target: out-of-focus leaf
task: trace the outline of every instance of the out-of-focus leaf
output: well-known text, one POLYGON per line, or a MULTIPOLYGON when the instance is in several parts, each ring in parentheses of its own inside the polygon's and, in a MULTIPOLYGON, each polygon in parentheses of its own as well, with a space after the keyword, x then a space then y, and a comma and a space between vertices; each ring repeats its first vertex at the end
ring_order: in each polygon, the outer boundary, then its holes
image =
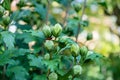
POLYGON ((89 25, 89 21, 80 21, 81 26, 86 27, 89 25))
POLYGON ((14 40, 14 35, 11 33, 6 31, 1 33, 3 40, 3 41, 8 49, 10 49, 14 48, 15 38, 14 40))
POLYGON ((100 54, 90 51, 88 51, 88 53, 86 57, 86 60, 90 60, 94 61, 98 64, 101 64, 102 63, 101 59, 103 59, 103 56, 100 54))
POLYGON ((33 79, 34 80, 47 80, 47 76, 43 74, 44 75, 35 75, 33 79))
POLYGON ((38 56, 40 57, 33 56, 35 55, 30 54, 29 56, 28 54, 28 58, 30 61, 29 62, 30 66, 39 67, 37 68, 42 68, 43 67, 42 58, 43 57, 38 56))
POLYGON ((27 54, 24 54, 29 52, 29 50, 28 49, 24 49, 20 48, 22 49, 16 49, 6 50, 4 53, 0 54, 0 65, 4 65, 8 63, 11 64, 15 63, 13 62, 15 61, 10 58, 15 57, 17 57, 22 56, 27 54))
POLYGON ((32 26, 27 24, 23 25, 16 23, 17 28, 23 30, 28 30, 32 29, 32 26))
POLYGON ((39 13, 40 16, 44 21, 46 17, 46 8, 43 7, 43 5, 37 4, 35 4, 36 8, 35 6, 35 10, 38 14, 39 13))
POLYGON ((25 54, 30 52, 30 50, 28 49, 18 48, 20 49, 15 49, 14 51, 14 55, 15 57, 22 56, 27 55, 25 54))
POLYGON ((11 14, 11 16, 10 16, 13 21, 17 21, 21 19, 25 21, 27 20, 28 23, 31 13, 30 10, 23 10, 21 11, 16 11, 11 14))
POLYGON ((48 68, 49 69, 52 71, 55 71, 57 69, 58 65, 59 61, 60 63, 59 59, 53 59, 55 60, 44 61, 44 63, 48 68))
POLYGON ((27 80, 27 78, 25 78, 29 75, 25 68, 21 66, 11 66, 7 68, 7 73, 6 71, 7 76, 10 76, 8 77, 12 76, 12 80, 27 80))
POLYGON ((2 5, 5 9, 10 10, 10 8, 11 0, 4 0, 2 4, 2 5))
POLYGON ((41 38, 41 39, 45 39, 45 37, 42 31, 32 31, 31 35, 32 33, 32 37, 33 36, 41 38))
POLYGON ((0 54, 0 65, 4 65, 8 63, 9 63, 11 56, 11 54, 9 53, 2 53, 4 54, 0 54))
POLYGON ((65 6, 67 6, 69 3, 68 4, 69 0, 56 0, 56 1, 65 6))
POLYGON ((16 38, 22 40, 23 40, 24 43, 28 43, 32 41, 35 41, 37 39, 35 37, 30 34, 32 33, 25 32, 21 34, 18 34, 16 37, 16 38))
POLYGON ((62 76, 63 76, 69 72, 73 65, 72 61, 71 61, 70 57, 65 56, 61 58, 61 62, 59 64, 59 68, 56 70, 58 73, 59 74, 62 76))

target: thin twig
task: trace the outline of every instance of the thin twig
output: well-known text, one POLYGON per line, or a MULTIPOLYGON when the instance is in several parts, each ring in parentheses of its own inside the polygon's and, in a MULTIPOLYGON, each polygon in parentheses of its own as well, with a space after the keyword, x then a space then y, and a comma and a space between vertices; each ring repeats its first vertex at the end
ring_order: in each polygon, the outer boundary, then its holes
POLYGON ((119 38, 119 46, 120 44, 120 35, 117 30, 113 30, 112 27, 109 27, 110 32, 118 36, 119 38))
POLYGON ((67 18, 70 5, 70 0, 68 0, 67 7, 65 12, 65 16, 63 22, 63 28, 65 28, 67 18))
MULTIPOLYGON (((88 0, 84 0, 83 7, 82 6, 82 11, 80 19, 81 21, 83 16, 84 15, 86 6, 86 1, 88 0)), ((78 37, 81 27, 81 25, 79 21, 78 24, 78 28, 76 38, 76 42, 78 42, 78 37)))
MULTIPOLYGON (((3 80, 7 79, 6 78, 5 76, 6 72, 6 65, 4 65, 3 68, 2 79, 3 80)), ((5 44, 4 42, 3 44, 5 48, 6 50, 7 48, 5 44)))
POLYGON ((5 76, 6 70, 6 65, 4 65, 3 68, 3 80, 5 80, 5 76))
POLYGON ((49 0, 47 0, 47 8, 46 19, 45 23, 48 24, 49 14, 49 9, 50 5, 49 7, 50 3, 49 0))

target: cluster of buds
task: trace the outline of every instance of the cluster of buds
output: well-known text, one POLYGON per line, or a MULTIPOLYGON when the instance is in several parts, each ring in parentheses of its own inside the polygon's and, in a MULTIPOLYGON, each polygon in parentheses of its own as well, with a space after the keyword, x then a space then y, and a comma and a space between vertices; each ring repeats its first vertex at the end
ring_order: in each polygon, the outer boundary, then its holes
POLYGON ((62 28, 60 24, 56 23, 58 24, 54 24, 56 25, 51 28, 49 26, 45 25, 42 30, 44 34, 46 37, 46 38, 50 38, 53 34, 54 37, 58 37, 61 33, 62 32, 62 28))

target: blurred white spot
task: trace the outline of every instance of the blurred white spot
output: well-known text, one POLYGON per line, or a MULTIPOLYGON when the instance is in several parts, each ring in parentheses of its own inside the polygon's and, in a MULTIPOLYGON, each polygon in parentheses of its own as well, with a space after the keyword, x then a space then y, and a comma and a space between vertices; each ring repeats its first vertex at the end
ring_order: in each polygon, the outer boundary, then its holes
POLYGON ((28 44, 31 51, 35 50, 32 48, 35 44, 37 42, 33 41, 30 41, 32 42, 28 42, 30 43, 28 44))
POLYGON ((63 10, 59 8, 53 8, 52 12, 53 10, 53 13, 58 14, 62 12, 63 10))
POLYGON ((104 38, 108 41, 112 42, 114 44, 119 44, 119 40, 118 36, 114 34, 109 34, 111 33, 107 32, 103 35, 105 35, 104 38))
POLYGON ((92 32, 93 34, 93 39, 95 40, 99 40, 99 36, 100 38, 98 31, 94 31, 92 32))
POLYGON ((112 36, 112 41, 110 41, 114 43, 112 44, 117 44, 115 45, 119 44, 119 37, 117 35, 113 34, 112 34, 111 38, 112 36))
POLYGON ((111 35, 109 32, 105 32, 104 34, 104 38, 108 41, 111 41, 112 36, 111 35))
POLYGON ((17 29, 16 25, 10 25, 8 31, 13 32, 11 33, 15 33, 17 29))
POLYGON ((4 0, 0 0, 0 4, 2 4, 4 0))
POLYGON ((94 4, 93 3, 90 7, 91 11, 93 12, 97 12, 98 8, 98 5, 94 4))
POLYGON ((78 37, 78 41, 84 43, 86 41, 87 31, 84 31, 80 33, 78 37))
POLYGON ((120 34, 120 25, 117 29, 119 34, 120 34))
POLYGON ((87 15, 83 15, 82 20, 84 21, 88 20, 88 16, 87 15))
POLYGON ((75 0, 76 2, 83 3, 84 0, 75 0))

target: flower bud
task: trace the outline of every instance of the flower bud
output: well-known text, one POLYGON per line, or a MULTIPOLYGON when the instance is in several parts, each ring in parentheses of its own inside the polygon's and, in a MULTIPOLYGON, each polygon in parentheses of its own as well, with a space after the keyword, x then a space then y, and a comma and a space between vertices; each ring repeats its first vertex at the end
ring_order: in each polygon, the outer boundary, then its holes
POLYGON ((3 19, 3 23, 7 25, 10 23, 10 17, 8 16, 4 16, 3 19))
POLYGON ((73 0, 72 5, 76 12, 79 12, 81 9, 81 3, 74 1, 73 0))
POLYGON ((81 56, 86 56, 87 52, 88 52, 88 48, 86 46, 83 46, 80 48, 80 52, 81 56))
POLYGON ((54 72, 53 72, 49 74, 48 79, 51 80, 57 80, 58 79, 58 75, 54 72))
POLYGON ((79 74, 79 76, 82 72, 82 67, 80 65, 76 65, 73 67, 73 71, 75 75, 79 74))
POLYGON ((79 52, 79 45, 75 43, 71 45, 71 51, 73 56, 77 56, 79 52))
POLYGON ((92 33, 88 33, 86 38, 87 40, 91 40, 93 37, 92 33))
POLYGON ((50 58, 50 54, 48 53, 44 55, 44 59, 47 60, 51 59, 50 58))
POLYGON ((53 36, 57 37, 58 36, 59 36, 62 31, 62 29, 61 25, 57 23, 56 25, 55 23, 55 25, 52 29, 53 36))
POLYGON ((47 38, 51 37, 51 30, 49 26, 45 25, 42 30, 44 34, 47 38))
POLYGON ((61 36, 63 37, 59 37, 59 42, 64 43, 67 41, 68 37, 69 36, 61 36))
POLYGON ((49 40, 46 40, 45 44, 44 42, 44 46, 45 46, 47 50, 52 50, 54 47, 54 45, 53 41, 49 40))

